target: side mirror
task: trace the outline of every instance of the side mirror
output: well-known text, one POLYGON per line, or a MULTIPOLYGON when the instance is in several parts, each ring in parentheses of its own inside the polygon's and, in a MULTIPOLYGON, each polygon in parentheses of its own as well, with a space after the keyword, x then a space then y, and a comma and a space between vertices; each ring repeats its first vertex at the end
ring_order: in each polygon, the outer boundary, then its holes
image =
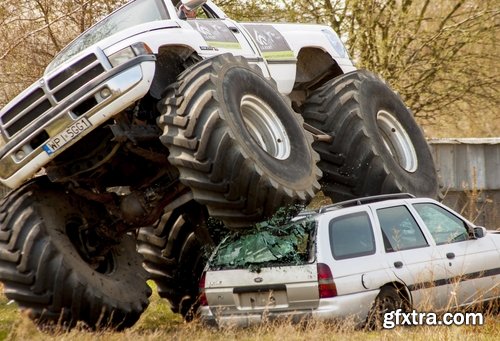
POLYGON ((474 227, 474 237, 478 239, 478 238, 482 238, 484 237, 486 233, 485 230, 487 230, 483 227, 474 227))
POLYGON ((188 9, 191 10, 195 9, 200 6, 204 4, 208 0, 181 0, 182 4, 188 9))

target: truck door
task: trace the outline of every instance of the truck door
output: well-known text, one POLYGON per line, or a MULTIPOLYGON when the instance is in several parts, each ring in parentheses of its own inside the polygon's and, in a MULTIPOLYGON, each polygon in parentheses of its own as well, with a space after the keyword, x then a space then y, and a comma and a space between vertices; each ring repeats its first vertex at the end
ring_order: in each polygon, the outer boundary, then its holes
POLYGON ((279 91, 284 94, 289 94, 293 89, 296 76, 297 60, 293 51, 284 37, 273 24, 255 23, 247 23, 242 25, 246 31, 248 36, 258 47, 262 56, 265 60, 268 66, 272 78, 276 81, 279 91))
POLYGON ((240 55, 248 59, 255 60, 258 54, 250 45, 241 33, 240 29, 229 20, 228 19, 209 18, 205 19, 188 20, 188 21, 192 28, 199 32, 207 44, 207 50, 217 51, 220 53, 224 53, 228 52, 234 55, 240 55))
POLYGON ((231 54, 244 57, 249 63, 258 65, 265 77, 269 77, 269 70, 264 60, 260 55, 258 49, 250 44, 243 34, 241 26, 228 19, 210 18, 205 19, 187 20, 192 28, 199 32, 202 37, 206 42, 206 45, 199 47, 204 51, 206 56, 214 56, 223 53, 231 53, 231 54))

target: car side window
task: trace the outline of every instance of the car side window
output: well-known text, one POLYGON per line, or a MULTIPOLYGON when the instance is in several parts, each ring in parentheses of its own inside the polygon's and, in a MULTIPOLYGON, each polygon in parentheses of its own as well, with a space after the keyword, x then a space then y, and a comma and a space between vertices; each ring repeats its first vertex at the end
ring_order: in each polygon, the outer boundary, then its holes
POLYGON ((392 252, 429 246, 420 228, 412 215, 406 206, 396 206, 393 207, 378 209, 377 214, 382 232, 386 252, 392 252))
POLYGON ((467 224, 462 220, 436 204, 428 203, 418 203, 412 205, 416 210, 426 225, 437 245, 438 245, 463 241, 469 239, 467 224))
POLYGON ((363 256, 370 255, 375 253, 375 244, 372 227, 368 214, 365 211, 335 218, 330 221, 329 226, 329 234, 331 250, 334 258, 338 260, 363 256))

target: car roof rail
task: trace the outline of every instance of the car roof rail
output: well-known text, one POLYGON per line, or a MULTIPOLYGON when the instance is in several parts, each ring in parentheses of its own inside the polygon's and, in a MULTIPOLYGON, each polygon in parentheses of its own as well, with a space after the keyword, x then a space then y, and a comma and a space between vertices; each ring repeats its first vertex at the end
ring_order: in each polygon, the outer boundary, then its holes
POLYGON ((341 208, 352 207, 365 204, 373 203, 386 200, 395 199, 402 199, 415 198, 415 196, 409 193, 395 193, 391 194, 386 194, 374 196, 366 197, 344 201, 330 205, 322 207, 318 210, 318 213, 324 213, 329 211, 336 210, 341 208))
POLYGON ((303 216, 307 216, 312 215, 318 213, 318 211, 317 210, 310 209, 302 211, 297 214, 297 217, 303 216))

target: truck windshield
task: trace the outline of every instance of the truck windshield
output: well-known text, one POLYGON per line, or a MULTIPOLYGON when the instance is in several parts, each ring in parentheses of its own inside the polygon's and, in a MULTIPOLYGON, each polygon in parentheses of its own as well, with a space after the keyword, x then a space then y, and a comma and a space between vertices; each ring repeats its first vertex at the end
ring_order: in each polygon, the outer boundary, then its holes
POLYGON ((125 5, 90 28, 74 40, 60 52, 46 68, 46 73, 51 71, 73 56, 101 40, 125 29, 144 23, 168 19, 168 15, 163 3, 159 0, 136 0, 125 5))
POLYGON ((264 228, 241 233, 235 233, 226 238, 218 247, 210 262, 210 268, 213 270, 230 269, 238 269, 247 268, 251 270, 257 270, 263 267, 287 265, 299 265, 308 263, 314 260, 314 252, 311 251, 314 248, 313 237, 316 225, 314 220, 309 218, 300 219, 283 226, 267 226, 264 228))

